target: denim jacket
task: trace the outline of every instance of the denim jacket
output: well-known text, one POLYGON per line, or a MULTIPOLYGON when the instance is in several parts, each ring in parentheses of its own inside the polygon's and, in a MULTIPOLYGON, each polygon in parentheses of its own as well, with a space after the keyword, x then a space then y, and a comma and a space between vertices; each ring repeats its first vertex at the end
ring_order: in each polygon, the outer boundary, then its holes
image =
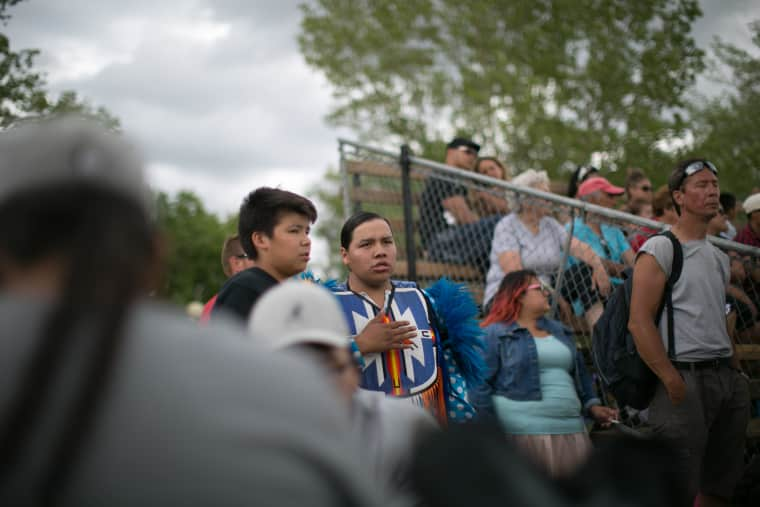
MULTIPOLYGON (((485 382, 468 394, 481 419, 495 416, 491 395, 501 395, 516 401, 540 400, 542 396, 540 384, 537 349, 534 340, 528 330, 515 323, 496 323, 485 327, 484 347, 487 370, 485 382)), ((596 396, 593 389, 591 378, 584 364, 582 355, 577 353, 573 338, 569 330, 559 322, 542 317, 537 324, 539 328, 551 334, 572 351, 574 366, 572 370, 576 391, 586 414, 591 406, 600 405, 600 401, 596 396)))

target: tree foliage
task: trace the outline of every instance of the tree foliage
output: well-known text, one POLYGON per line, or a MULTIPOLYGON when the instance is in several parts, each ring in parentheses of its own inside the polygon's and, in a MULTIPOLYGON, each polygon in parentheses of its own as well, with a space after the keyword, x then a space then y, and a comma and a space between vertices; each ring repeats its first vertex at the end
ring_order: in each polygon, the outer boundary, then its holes
POLYGON ((631 3, 612 0, 538 0, 533 2, 477 0, 466 2, 447 0, 322 0, 304 6, 299 45, 308 63, 323 73, 333 86, 336 104, 328 120, 354 129, 363 140, 408 142, 419 152, 456 132, 468 132, 484 143, 486 151, 498 153, 519 169, 530 167, 543 168, 555 177, 560 170, 588 160, 592 152, 606 153, 609 168, 632 166, 655 168, 672 160, 655 146, 660 139, 679 135, 684 127, 685 93, 704 66, 704 56, 690 34, 692 22, 701 14, 697 0, 643 0, 631 3))
POLYGON ((180 304, 195 300, 205 301, 215 294, 226 279, 221 267, 221 251, 224 240, 227 236, 236 232, 236 221, 234 216, 222 222, 215 214, 206 211, 199 197, 190 191, 181 191, 173 198, 162 192, 157 195, 157 209, 158 225, 166 241, 166 266, 165 281, 158 296, 180 304))
POLYGON ((755 50, 754 54, 717 39, 713 45, 714 63, 712 77, 726 88, 723 94, 711 100, 696 100, 692 109, 691 131, 694 137, 693 146, 684 151, 683 156, 695 155, 709 157, 720 169, 721 187, 742 196, 747 195, 753 186, 760 186, 760 138, 757 133, 760 115, 760 20, 750 24, 755 50))
MULTIPOLYGON (((44 75, 35 69, 34 60, 39 54, 39 50, 35 49, 14 50, 7 35, 0 32, 0 128, 6 127, 18 120, 37 116, 73 113, 93 118, 101 122, 107 127, 117 129, 120 122, 103 107, 94 107, 86 101, 80 99, 74 91, 65 91, 55 98, 45 89, 46 83, 44 75)), ((7 23, 10 18, 7 9, 23 0, 0 0, 0 22, 7 23)))

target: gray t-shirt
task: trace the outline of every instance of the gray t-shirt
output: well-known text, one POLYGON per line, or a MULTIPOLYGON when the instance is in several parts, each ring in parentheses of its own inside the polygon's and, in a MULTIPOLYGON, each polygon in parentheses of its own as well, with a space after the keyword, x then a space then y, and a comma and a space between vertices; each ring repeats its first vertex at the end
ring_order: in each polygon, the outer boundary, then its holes
MULTIPOLYGON (((732 355, 732 345, 726 329, 725 302, 726 289, 730 276, 728 256, 705 239, 683 243, 683 268, 679 279, 673 289, 674 327, 676 359, 680 361, 697 361, 719 357, 728 357, 732 355)), ((646 241, 639 250, 637 257, 646 252, 654 257, 666 276, 670 276, 673 256, 673 250, 670 240, 663 236, 655 236, 646 241)), ((663 342, 667 349, 667 319, 664 314, 659 326, 663 342)))
POLYGON ((521 262, 524 269, 533 269, 543 278, 548 277, 556 273, 562 259, 562 252, 567 240, 567 230, 555 219, 546 215, 540 219, 538 233, 534 235, 521 221, 517 213, 511 213, 500 220, 495 229, 490 256, 490 266, 486 279, 486 287, 484 295, 484 305, 488 302, 495 294, 505 274, 499 263, 499 258, 504 252, 513 251, 520 253, 521 262))
MULTIPOLYGON (((352 505, 383 504, 367 471, 362 465, 359 444, 352 438, 347 411, 332 394, 334 390, 311 364, 258 348, 238 329, 219 321, 202 330, 189 321, 150 305, 141 305, 131 314, 103 401, 96 412, 65 487, 57 499, 60 506, 106 505, 113 506, 156 505, 352 505)), ((33 428, 31 437, 0 496, 2 505, 27 505, 61 424, 73 385, 82 378, 75 353, 53 386, 52 397, 44 403, 40 426, 33 428)), ((23 365, 36 347, 47 305, 33 300, 20 301, 0 294, 0 397, 0 419, 6 420, 10 393, 16 390, 23 365)))

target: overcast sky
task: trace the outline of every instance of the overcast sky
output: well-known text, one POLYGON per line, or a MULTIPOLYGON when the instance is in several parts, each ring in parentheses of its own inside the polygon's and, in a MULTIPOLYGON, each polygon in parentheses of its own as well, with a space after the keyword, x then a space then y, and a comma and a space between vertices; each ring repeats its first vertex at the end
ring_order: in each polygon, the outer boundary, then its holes
MULTIPOLYGON (((220 214, 234 213, 245 193, 258 186, 269 185, 302 192, 319 180, 328 166, 337 167, 337 136, 351 133, 328 128, 323 120, 331 103, 329 85, 323 77, 306 66, 295 42, 301 16, 297 0, 28 0, 9 10, 12 18, 5 28, 14 49, 39 48, 37 66, 47 74, 48 88, 54 92, 72 89, 96 105, 103 105, 120 119, 124 131, 137 140, 148 158, 150 181, 155 188, 172 193, 185 188, 199 194, 208 208, 220 214)), ((760 2, 749 0, 702 0, 705 17, 695 24, 695 38, 704 48, 716 34, 741 46, 751 47, 747 22, 760 18, 760 2)), ((316 251, 315 258, 318 262, 325 252, 316 251)))

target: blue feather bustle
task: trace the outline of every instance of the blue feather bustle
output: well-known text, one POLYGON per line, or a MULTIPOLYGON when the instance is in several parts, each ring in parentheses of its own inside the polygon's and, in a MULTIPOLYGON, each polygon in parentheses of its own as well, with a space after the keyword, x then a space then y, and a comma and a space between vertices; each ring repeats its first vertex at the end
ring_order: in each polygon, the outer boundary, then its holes
POLYGON ((484 381, 486 367, 483 352, 483 332, 477 319, 479 310, 469 290, 465 284, 452 282, 448 277, 443 277, 423 291, 429 298, 439 319, 447 331, 447 341, 445 345, 449 347, 459 368, 469 387, 477 386, 484 381))

